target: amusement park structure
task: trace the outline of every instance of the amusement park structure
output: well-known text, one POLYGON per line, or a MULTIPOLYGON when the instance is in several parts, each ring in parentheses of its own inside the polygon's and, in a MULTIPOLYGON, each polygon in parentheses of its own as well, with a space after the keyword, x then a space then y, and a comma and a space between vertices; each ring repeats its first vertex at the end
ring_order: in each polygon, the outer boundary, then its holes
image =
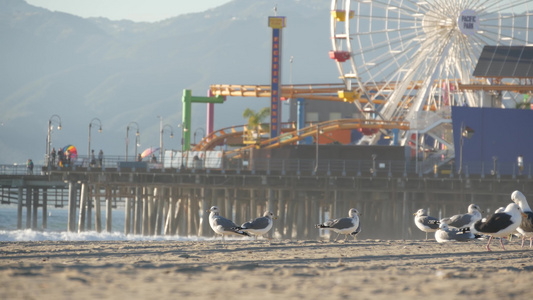
MULTIPOLYGON (((520 93, 530 94, 533 90, 530 86, 523 86, 523 78, 507 78, 507 83, 502 85, 502 78, 474 78, 473 72, 483 47, 487 45, 531 46, 533 35, 531 23, 530 1, 450 1, 436 0, 414 1, 363 0, 343 1, 331 0, 331 32, 332 50, 329 56, 334 59, 341 77, 347 89, 357 91, 366 102, 354 102, 361 111, 374 110, 376 118, 391 121, 409 121, 410 129, 402 132, 401 144, 430 149, 439 164, 445 163, 455 157, 451 120, 451 106, 486 107, 503 107, 501 99, 516 100, 523 97, 520 93)), ((373 135, 364 137, 359 144, 375 144, 380 138, 382 130, 373 135)), ((436 162, 430 161, 429 166, 436 162)))
MULTIPOLYGON (((209 94, 221 97, 270 97, 272 110, 271 125, 281 129, 277 132, 271 131, 269 136, 234 151, 227 151, 226 155, 253 148, 271 148, 294 144, 314 137, 317 144, 319 135, 329 131, 358 130, 364 133, 360 139, 352 143, 362 145, 375 145, 392 136, 390 143, 412 148, 418 161, 418 153, 423 151, 427 169, 444 164, 455 158, 455 146, 451 113, 452 107, 505 108, 522 101, 530 102, 533 91, 532 77, 514 76, 503 76, 496 73, 475 77, 474 70, 485 46, 520 46, 531 49, 533 36, 531 4, 529 0, 508 1, 494 0, 468 2, 456 0, 392 1, 388 0, 332 0, 330 14, 331 50, 329 54, 336 65, 342 82, 334 84, 314 84, 282 85, 279 71, 281 67, 281 33, 277 41, 273 36, 272 77, 271 85, 211 85, 209 94), (337 101, 352 103, 365 119, 330 120, 310 124, 304 121, 305 116, 299 114, 297 124, 280 124, 279 100, 291 98, 300 100, 337 101)), ((184 150, 204 151, 226 143, 235 143, 245 136, 247 127, 243 125, 216 131, 208 130, 206 137, 191 148, 187 146, 184 150)), ((284 19, 276 29, 280 30, 286 25, 284 19)))

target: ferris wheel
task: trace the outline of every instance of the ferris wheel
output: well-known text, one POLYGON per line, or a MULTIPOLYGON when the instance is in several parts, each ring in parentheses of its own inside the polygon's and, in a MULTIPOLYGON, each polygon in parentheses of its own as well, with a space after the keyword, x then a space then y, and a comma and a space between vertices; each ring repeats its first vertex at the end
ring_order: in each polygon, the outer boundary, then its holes
POLYGON ((484 45, 514 46, 519 45, 533 45, 533 2, 528 0, 331 0, 331 32, 332 50, 329 55, 335 60, 340 75, 348 90, 357 90, 363 100, 355 103, 361 111, 375 111, 378 118, 386 120, 402 120, 413 121, 427 116, 427 112, 440 110, 453 105, 477 107, 483 105, 481 92, 460 91, 458 85, 482 81, 471 76, 484 45))

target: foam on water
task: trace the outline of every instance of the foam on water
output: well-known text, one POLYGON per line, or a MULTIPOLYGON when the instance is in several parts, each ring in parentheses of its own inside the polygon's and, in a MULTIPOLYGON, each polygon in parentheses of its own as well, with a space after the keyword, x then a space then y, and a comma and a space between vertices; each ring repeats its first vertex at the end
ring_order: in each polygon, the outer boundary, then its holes
POLYGON ((102 233, 98 233, 94 231, 83 232, 81 233, 59 232, 44 232, 27 229, 25 230, 12 230, 8 231, 4 230, 0 230, 0 242, 7 242, 30 241, 168 241, 199 241, 212 240, 212 238, 192 237, 168 236, 152 236, 130 235, 126 235, 120 232, 102 233))
MULTIPOLYGON (((112 215, 113 222, 111 232, 108 232, 103 228, 105 232, 87 231, 79 233, 67 232, 68 212, 66 209, 56 209, 49 206, 47 221, 47 229, 42 229, 42 212, 39 208, 37 222, 37 230, 26 229, 24 230, 17 230, 17 208, 13 206, 0 206, 0 242, 33 241, 162 241, 166 240, 179 241, 197 241, 212 240, 213 238, 198 237, 194 236, 189 237, 177 236, 147 236, 128 234, 124 235, 124 212, 120 210, 113 210, 112 215)), ((22 225, 26 228, 26 208, 23 208, 22 225)), ((105 222, 105 216, 102 214, 102 222, 105 222)), ((94 220, 92 225, 94 229, 94 220)))

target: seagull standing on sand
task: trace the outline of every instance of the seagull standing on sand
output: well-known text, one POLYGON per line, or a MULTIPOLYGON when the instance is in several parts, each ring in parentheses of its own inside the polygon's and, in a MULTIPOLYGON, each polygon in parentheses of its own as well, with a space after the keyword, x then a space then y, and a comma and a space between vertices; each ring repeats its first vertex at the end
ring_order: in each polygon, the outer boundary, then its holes
POLYGON ((266 234, 273 226, 273 219, 277 219, 272 212, 268 211, 264 213, 263 217, 259 217, 253 220, 244 223, 239 227, 236 228, 248 233, 254 234, 254 235, 257 240, 257 236, 266 234))
MULTIPOLYGON (((335 239, 335 242, 341 234, 345 234, 345 242, 349 235, 358 229, 360 221, 359 218, 360 213, 354 208, 349 209, 349 217, 341 218, 337 219, 329 220, 322 224, 315 225, 316 228, 323 229, 330 229, 339 234, 335 239)), ((355 234, 354 239, 355 241, 355 234)))
POLYGON ((470 204, 468 207, 468 213, 462 214, 458 214, 448 218, 444 218, 439 221, 442 223, 446 223, 449 227, 453 227, 461 229, 468 228, 473 225, 477 221, 482 219, 481 209, 478 205, 474 204, 470 204))
POLYGON ((504 251, 505 249, 502 240, 502 238, 512 234, 518 227, 520 225, 522 216, 525 216, 519 206, 514 203, 509 203, 503 212, 493 214, 486 219, 486 221, 481 220, 476 222, 471 228, 472 233, 477 234, 475 233, 490 235, 487 245, 487 250, 491 252, 490 244, 493 237, 500 237, 500 243, 504 251))
POLYGON ((249 236, 249 234, 243 231, 238 229, 238 227, 235 223, 230 220, 220 216, 219 212, 219 208, 217 206, 213 206, 205 212, 210 212, 209 219, 209 223, 214 232, 218 234, 222 235, 222 241, 224 241, 224 235, 238 235, 249 236))
POLYGON ((352 235, 354 237, 354 241, 356 239, 356 235, 358 235, 361 231, 361 223, 359 223, 359 225, 356 229, 356 230, 349 234, 352 235))
POLYGON ((428 238, 428 233, 437 231, 439 228, 439 223, 438 219, 434 218, 435 217, 428 216, 427 211, 424 209, 420 209, 414 214, 415 216, 414 221, 416 226, 422 231, 426 233, 426 241, 428 238))
POLYGON ((449 228, 448 224, 444 223, 440 223, 439 228, 435 233, 435 238, 438 243, 442 243, 456 241, 463 242, 471 240, 477 237, 472 233, 472 232, 453 228, 449 228))
POLYGON ((527 201, 525 196, 521 192, 517 190, 512 193, 511 198, 514 203, 518 204, 522 211, 527 217, 523 218, 517 230, 522 236, 522 242, 521 247, 523 247, 526 236, 530 238, 530 249, 533 244, 533 212, 530 207, 527 201))

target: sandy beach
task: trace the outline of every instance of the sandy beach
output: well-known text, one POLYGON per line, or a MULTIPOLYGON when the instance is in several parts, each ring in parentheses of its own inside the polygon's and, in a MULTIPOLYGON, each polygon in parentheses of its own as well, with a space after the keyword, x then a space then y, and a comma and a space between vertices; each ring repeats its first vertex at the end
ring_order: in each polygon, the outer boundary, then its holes
POLYGON ((533 296, 533 250, 527 246, 521 249, 519 239, 514 239, 503 252, 497 240, 492 244, 492 253, 485 250, 486 239, 464 243, 437 244, 434 240, 401 241, 361 240, 347 242, 274 240, 270 243, 266 240, 230 240, 223 243, 219 240, 188 242, 167 241, 145 242, 118 241, 76 242, 0 242, 0 299, 235 299, 391 299, 409 299, 416 297, 459 299, 526 299, 533 296))

